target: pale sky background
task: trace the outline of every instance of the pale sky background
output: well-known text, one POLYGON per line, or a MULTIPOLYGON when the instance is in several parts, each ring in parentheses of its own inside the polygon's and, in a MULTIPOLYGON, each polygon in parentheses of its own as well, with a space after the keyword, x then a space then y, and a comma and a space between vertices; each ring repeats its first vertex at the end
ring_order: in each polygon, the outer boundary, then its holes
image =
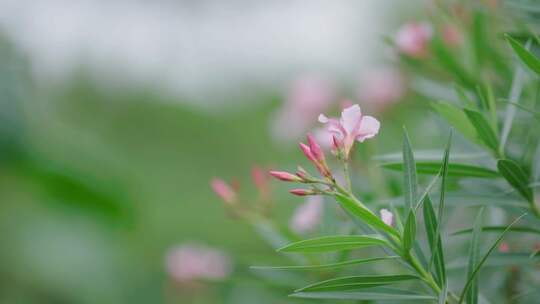
POLYGON ((360 70, 373 64, 373 54, 383 48, 381 34, 388 34, 389 26, 384 15, 395 1, 356 0, 329 1, 325 0, 267 1, 234 0, 230 1, 204 1, 51 0, 0 0, 0 28, 29 56, 33 72, 40 83, 49 85, 62 82, 84 63, 93 77, 103 84, 112 88, 133 85, 157 86, 165 93, 184 97, 193 102, 204 106, 249 96, 249 88, 282 89, 293 77, 307 73, 319 73, 332 77, 342 78, 355 77, 360 70))

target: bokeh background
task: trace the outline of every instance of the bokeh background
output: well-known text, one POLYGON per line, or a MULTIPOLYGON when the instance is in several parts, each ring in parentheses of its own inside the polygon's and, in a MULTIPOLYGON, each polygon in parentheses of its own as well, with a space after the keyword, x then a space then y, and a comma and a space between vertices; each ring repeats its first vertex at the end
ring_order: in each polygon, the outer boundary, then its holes
MULTIPOLYGON (((390 55, 385 41, 403 20, 412 19, 423 13, 422 1, 229 1, 138 1, 0 0, 0 303, 255 303, 287 303, 291 300, 261 284, 248 270, 249 265, 281 261, 279 256, 245 223, 227 217, 221 202, 210 189, 209 180, 215 176, 238 179, 247 198, 255 193, 249 174, 252 166, 292 168, 301 158, 296 145, 299 136, 276 129, 275 122, 295 81, 302 78, 323 79, 335 87, 337 110, 340 97, 358 98, 358 89, 367 71, 387 66, 390 55), (177 289, 165 269, 165 256, 170 248, 190 241, 221 249, 235 261, 232 280, 211 285, 195 295, 177 289)), ((437 129, 415 124, 415 118, 428 112, 415 102, 414 94, 410 93, 399 105, 377 114, 383 125, 376 147, 383 152, 398 151, 401 142, 395 139, 403 124, 426 135, 424 149, 438 144, 437 129)), ((300 199, 275 191, 275 216, 284 226, 300 199)))

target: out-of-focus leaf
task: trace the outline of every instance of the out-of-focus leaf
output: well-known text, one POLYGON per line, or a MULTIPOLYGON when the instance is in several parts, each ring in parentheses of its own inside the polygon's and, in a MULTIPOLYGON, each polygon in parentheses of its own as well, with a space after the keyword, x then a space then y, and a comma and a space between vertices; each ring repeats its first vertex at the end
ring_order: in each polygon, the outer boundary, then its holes
MULTIPOLYGON (((490 169, 474 165, 458 163, 448 163, 448 175, 455 177, 468 177, 489 178, 493 178, 500 177, 498 172, 490 169)), ((441 162, 431 161, 422 161, 416 163, 417 171, 420 174, 439 174, 442 164, 441 162)), ((387 163, 382 165, 384 168, 397 171, 403 171, 403 163, 387 163)))
POLYGON ((538 75, 540 75, 540 59, 533 54, 518 42, 508 35, 505 36, 505 37, 513 50, 520 60, 530 69, 538 75))
POLYGON ((438 62, 444 69, 452 74, 460 83, 462 85, 468 88, 474 88, 475 82, 472 76, 465 69, 454 57, 444 43, 439 39, 432 39, 432 48, 435 56, 438 60, 438 62))
POLYGON ((423 204, 423 211, 425 228, 427 236, 428 242, 432 257, 435 272, 436 276, 435 275, 436 280, 439 285, 446 281, 446 274, 444 261, 444 257, 442 247, 442 243, 440 239, 440 234, 437 234, 438 226, 436 215, 429 196, 425 200, 423 204), (435 238, 439 238, 438 242, 435 238))
POLYGON ((445 304, 446 302, 448 290, 448 284, 449 283, 445 282, 441 291, 439 295, 438 303, 441 304, 445 304))
POLYGON ((397 259, 400 256, 388 256, 386 257, 381 257, 362 259, 356 259, 342 262, 325 264, 319 265, 304 265, 282 266, 255 266, 249 267, 253 269, 266 270, 309 270, 328 269, 332 269, 339 268, 347 266, 363 264, 380 261, 397 259))
POLYGON ((376 215, 359 201, 355 200, 350 197, 340 194, 336 194, 336 198, 342 207, 353 216, 361 220, 367 224, 377 229, 381 230, 394 236, 399 238, 400 236, 398 232, 392 227, 386 224, 376 215))
POLYGON ((454 105, 449 103, 438 102, 434 102, 430 104, 434 110, 440 115, 452 126, 456 129, 466 138, 475 143, 482 143, 480 142, 475 128, 468 118, 464 111, 460 108, 454 105))
POLYGON ((417 276, 405 274, 399 274, 395 275, 381 275, 359 276, 352 276, 336 278, 315 283, 299 289, 294 292, 320 291, 336 291, 351 290, 376 287, 393 284, 404 281, 420 279, 417 276))
POLYGON ((404 188, 405 205, 409 211, 413 207, 417 200, 417 175, 415 162, 413 153, 409 138, 406 130, 404 127, 403 146, 403 156, 404 178, 404 183, 403 190, 404 188))
POLYGON ((412 303, 427 302, 438 299, 432 296, 413 292, 406 290, 395 289, 393 288, 378 287, 376 288, 370 288, 369 290, 357 291, 343 291, 339 292, 335 291, 320 292, 300 292, 292 294, 291 297, 314 299, 343 300, 388 301, 415 301, 412 303))
MULTIPOLYGON (((483 267, 486 268, 490 267, 493 268, 498 268, 512 266, 526 266, 533 265, 537 264, 540 260, 536 258, 531 258, 529 253, 494 253, 486 262, 483 267)), ((461 257, 447 263, 447 269, 452 271, 457 270, 461 271, 468 266, 468 262, 465 257, 461 257)))
POLYGON ((511 104, 522 110, 531 114, 538 119, 540 119, 540 112, 538 111, 536 111, 520 104, 516 102, 508 102, 511 104))
POLYGON ((466 294, 467 302, 469 304, 478 304, 478 293, 477 278, 472 277, 473 272, 475 268, 478 263, 479 257, 480 245, 479 241, 482 230, 483 212, 484 208, 481 208, 476 218, 475 222, 471 241, 470 245, 469 256, 469 260, 467 270, 467 279, 471 281, 470 287, 466 294))
POLYGON ((468 109, 464 109, 464 111, 469 120, 474 127, 479 138, 485 145, 493 151, 497 153, 498 145, 499 145, 498 140, 496 133, 492 128, 492 127, 482 113, 475 110, 468 109))
POLYGON ((482 258, 476 265, 474 269, 468 278, 466 283, 463 289, 458 303, 462 303, 470 288, 479 271, 489 256, 492 252, 498 245, 508 230, 524 216, 527 214, 522 214, 509 225, 507 227, 499 236, 482 258))
MULTIPOLYGON (((508 228, 508 232, 522 233, 539 234, 540 234, 540 229, 536 229, 531 227, 513 227, 509 229, 508 228)), ((486 226, 482 228, 483 233, 484 232, 501 232, 507 229, 507 227, 503 226, 486 226)), ((474 230, 471 228, 467 228, 469 229, 464 229, 456 231, 457 232, 452 233, 452 235, 461 235, 470 233, 474 230)))
POLYGON ((467 96, 466 92, 462 86, 455 84, 454 89, 456 93, 464 107, 471 108, 478 106, 476 104, 476 103, 467 96))
POLYGON ((534 202, 533 194, 532 189, 528 187, 529 181, 527 176, 520 166, 515 162, 511 160, 507 159, 501 159, 497 161, 497 165, 499 172, 507 181, 511 186, 515 189, 529 202, 534 202))
POLYGON ((278 249, 277 251, 284 252, 327 252, 344 250, 381 245, 382 246, 389 246, 388 242, 377 236, 344 235, 340 236, 327 236, 305 240, 290 244, 278 249))
POLYGON ((414 243, 416 236, 416 217, 413 210, 411 209, 408 214, 407 219, 405 223, 402 241, 403 245, 403 249, 407 252, 410 250, 414 243))

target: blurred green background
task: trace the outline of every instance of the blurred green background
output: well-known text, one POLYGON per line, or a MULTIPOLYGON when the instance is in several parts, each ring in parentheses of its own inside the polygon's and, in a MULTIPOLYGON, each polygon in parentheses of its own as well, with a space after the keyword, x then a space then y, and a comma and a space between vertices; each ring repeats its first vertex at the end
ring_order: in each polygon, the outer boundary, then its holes
MULTIPOLYGON (((264 87, 265 80, 255 79, 244 88, 248 92, 237 99, 235 94, 193 99, 193 94, 170 94, 151 84, 134 83, 111 88, 91 69, 93 62, 82 62, 59 81, 49 83, 32 60, 32 53, 19 45, 11 32, 0 39, 0 303, 222 303, 287 303, 286 294, 277 294, 254 278, 247 269, 249 265, 276 262, 281 259, 247 224, 230 219, 225 213, 222 203, 208 187, 211 177, 239 178, 245 197, 255 196, 249 173, 253 165, 293 168, 296 162, 304 163, 294 141, 285 143, 273 139, 269 127, 273 115, 283 102, 286 85, 264 87), (215 284, 193 298, 177 291, 165 272, 164 257, 169 248, 187 241, 198 241, 223 250, 234 259, 235 271, 232 281, 215 284), (197 105, 205 98, 221 99, 220 104, 197 105)), ((406 104, 387 112, 380 118, 384 127, 377 143, 381 151, 396 151, 400 145, 393 135, 400 133, 400 126, 425 112, 406 104)), ((275 194, 277 206, 275 212, 279 222, 285 225, 299 198, 289 197, 281 187, 275 194)), ((373 51, 383 50, 382 39, 369 40, 373 51)), ((427 141, 423 147, 438 146, 436 141, 427 141)), ((343 95, 350 95, 351 89, 343 88, 343 95)), ((310 66, 300 66, 297 70, 310 70, 310 66)), ((236 6, 248 5, 239 1, 236 6)), ((205 91, 213 91, 209 84, 205 91)))

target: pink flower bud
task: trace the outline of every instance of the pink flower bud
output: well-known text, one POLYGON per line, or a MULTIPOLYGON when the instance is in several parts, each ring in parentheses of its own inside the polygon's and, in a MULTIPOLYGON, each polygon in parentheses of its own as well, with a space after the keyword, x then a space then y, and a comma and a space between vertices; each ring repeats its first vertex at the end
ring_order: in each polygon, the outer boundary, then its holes
POLYGON ((316 194, 311 190, 305 189, 292 189, 288 191, 294 195, 300 196, 304 196, 316 194))
POLYGON ((313 155, 318 162, 324 163, 325 161, 325 157, 323 152, 320 146, 316 141, 314 137, 310 134, 308 134, 307 137, 308 143, 311 151, 313 155))
POLYGON ((269 174, 277 179, 284 181, 291 182, 301 182, 302 180, 301 178, 295 175, 288 172, 280 171, 270 171, 269 174))
POLYGON ((221 199, 227 203, 232 204, 236 202, 237 196, 235 191, 223 180, 218 178, 215 178, 211 180, 211 187, 213 190, 221 199))
POLYGON ((299 143, 300 147, 306 157, 311 161, 315 163, 317 162, 317 160, 315 156, 313 154, 310 148, 311 147, 309 147, 303 143, 299 143))
POLYGON ((426 56, 428 51, 428 43, 431 38, 432 34, 432 29, 430 25, 425 23, 418 23, 412 22, 402 26, 398 31, 395 39, 395 43, 399 51, 403 53, 412 57, 421 58, 426 56))
POLYGON ((309 176, 307 172, 302 167, 298 166, 297 170, 296 175, 303 180, 304 180, 308 179, 308 175, 309 176))
POLYGON ((445 25, 442 29, 442 38, 446 45, 453 47, 460 46, 463 42, 463 37, 461 33, 456 26, 450 25, 445 25))
POLYGON ((505 242, 502 242, 499 246, 498 251, 502 253, 508 253, 510 250, 509 244, 505 242))
POLYGON ((389 226, 392 226, 393 224, 393 215, 389 210, 385 209, 381 209, 380 211, 380 215, 383 222, 389 226))

